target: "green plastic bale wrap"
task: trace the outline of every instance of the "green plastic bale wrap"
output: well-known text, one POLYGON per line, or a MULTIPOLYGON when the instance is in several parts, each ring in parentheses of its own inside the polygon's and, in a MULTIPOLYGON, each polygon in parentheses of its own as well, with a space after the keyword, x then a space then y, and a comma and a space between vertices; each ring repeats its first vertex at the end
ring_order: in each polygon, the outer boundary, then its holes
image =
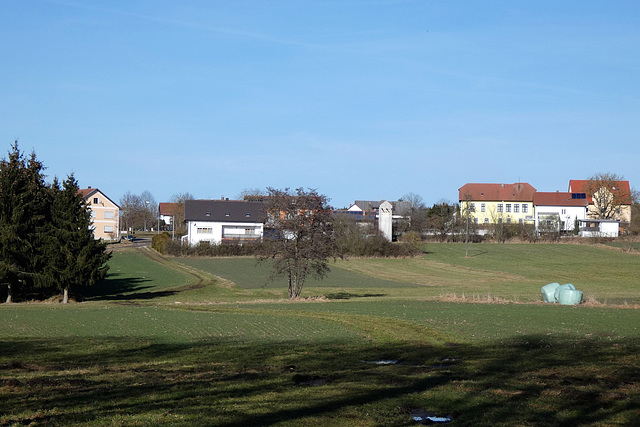
POLYGON ((541 288, 542 296, 543 301, 546 302, 551 303, 555 303, 556 301, 555 296, 555 292, 556 288, 560 286, 559 283, 555 282, 546 285, 541 288))
POLYGON ((554 295, 555 301, 559 301, 559 294, 562 290, 566 289, 571 290, 575 290, 575 286, 572 284, 566 284, 558 286, 555 290, 554 293, 554 295))
POLYGON ((564 289, 559 292, 558 299, 559 304, 564 305, 577 305, 581 303, 583 297, 583 293, 581 291, 573 289, 564 289))

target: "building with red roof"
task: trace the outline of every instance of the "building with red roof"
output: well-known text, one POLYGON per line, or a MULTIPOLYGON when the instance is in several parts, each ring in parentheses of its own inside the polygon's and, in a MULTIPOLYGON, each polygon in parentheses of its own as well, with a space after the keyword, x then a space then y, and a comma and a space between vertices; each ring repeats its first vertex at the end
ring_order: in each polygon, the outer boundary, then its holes
POLYGON ((612 181, 570 180, 569 185, 569 192, 574 193, 585 193, 587 198, 589 210, 586 217, 593 219, 610 219, 617 220, 623 223, 630 223, 631 218, 632 192, 631 191, 629 181, 621 180, 612 181), (594 188, 594 182, 600 186, 600 188, 594 188))
POLYGON ((534 187, 527 183, 500 184, 490 183, 467 183, 459 189, 459 202, 463 212, 469 210, 470 216, 476 224, 485 225, 501 223, 534 223, 533 197, 536 191, 534 187))

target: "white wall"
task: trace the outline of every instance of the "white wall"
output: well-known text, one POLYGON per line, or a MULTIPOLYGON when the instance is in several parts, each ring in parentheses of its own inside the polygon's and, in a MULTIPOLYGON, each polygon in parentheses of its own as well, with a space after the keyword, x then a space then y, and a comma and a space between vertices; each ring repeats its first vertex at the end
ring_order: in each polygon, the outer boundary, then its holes
POLYGON ((548 206, 540 205, 534 207, 535 213, 535 226, 538 230, 539 222, 539 214, 556 214, 559 216, 561 223, 564 222, 564 227, 561 226, 561 231, 573 231, 576 217, 578 220, 586 218, 586 208, 579 206, 548 206))
POLYGON ((393 207, 391 203, 385 200, 379 207, 378 216, 378 223, 379 229, 381 233, 388 241, 392 240, 393 214, 393 207))
POLYGON ((223 230, 227 228, 228 237, 253 237, 262 238, 263 234, 263 223, 244 223, 222 222, 194 221, 187 221, 187 241, 189 245, 196 245, 203 240, 215 244, 221 244, 223 236, 223 230), (198 229, 210 229, 210 233, 198 233, 198 229), (249 228, 253 230, 253 234, 240 233, 249 228))
MULTIPOLYGON (((580 237, 618 237, 619 233, 619 228, 620 222, 613 220, 600 220, 599 223, 599 230, 590 230, 583 228, 580 232, 580 237)), ((585 223, 581 223, 581 227, 584 227, 585 223)))

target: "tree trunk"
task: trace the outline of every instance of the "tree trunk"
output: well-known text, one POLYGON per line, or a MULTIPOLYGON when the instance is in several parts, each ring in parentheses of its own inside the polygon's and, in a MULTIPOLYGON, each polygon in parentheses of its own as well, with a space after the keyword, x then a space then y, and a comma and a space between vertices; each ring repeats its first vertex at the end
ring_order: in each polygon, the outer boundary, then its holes
POLYGON ((68 302, 68 288, 64 288, 63 293, 63 299, 62 303, 65 304, 69 303, 68 302))
POLYGON ((288 289, 288 293, 289 299, 293 299, 294 297, 294 291, 292 274, 293 273, 289 272, 288 277, 289 286, 288 289))

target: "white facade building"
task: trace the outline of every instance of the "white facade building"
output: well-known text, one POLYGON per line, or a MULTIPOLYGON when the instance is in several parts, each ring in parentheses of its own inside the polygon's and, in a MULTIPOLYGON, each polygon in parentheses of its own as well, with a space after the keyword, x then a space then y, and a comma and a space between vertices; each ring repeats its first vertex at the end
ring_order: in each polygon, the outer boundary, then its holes
POLYGON ((185 204, 185 219, 187 226, 187 235, 182 238, 190 245, 196 245, 203 241, 213 244, 230 243, 245 243, 262 239, 266 217, 264 206, 262 202, 219 200, 187 200, 185 204))
POLYGON ((583 193, 547 192, 536 192, 533 196, 533 200, 535 216, 535 226, 539 233, 542 230, 548 231, 569 232, 574 230, 576 222, 586 218, 588 201, 583 193))

